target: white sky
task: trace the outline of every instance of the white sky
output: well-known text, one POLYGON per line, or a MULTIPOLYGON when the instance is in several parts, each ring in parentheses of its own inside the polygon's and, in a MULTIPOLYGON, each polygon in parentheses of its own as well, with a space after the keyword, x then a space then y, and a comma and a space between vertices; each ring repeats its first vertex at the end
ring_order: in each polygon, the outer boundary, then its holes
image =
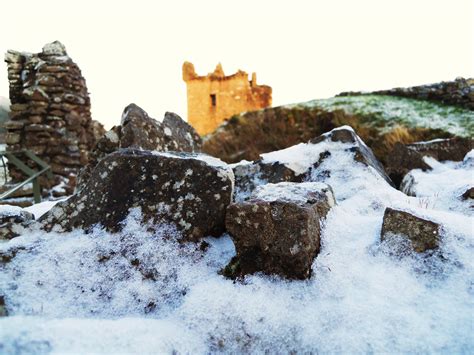
MULTIPOLYGON (((44 44, 57 39, 65 44, 69 54, 81 68, 91 94, 93 117, 109 127, 119 123, 123 108, 133 101, 154 117, 160 120, 165 111, 173 111, 186 118, 186 89, 181 77, 181 65, 185 59, 194 63, 198 74, 205 74, 213 70, 218 61, 222 62, 226 75, 238 69, 257 72, 258 83, 273 86, 273 105, 297 102, 332 96, 342 91, 353 90, 373 90, 453 79, 457 76, 474 77, 474 6, 472 0, 388 0, 276 1, 239 0, 234 2, 221 0, 169 1, 100 1, 0 0, 0 53, 10 49, 39 52, 44 44)), ((0 73, 0 96, 8 96, 6 63, 0 73)))

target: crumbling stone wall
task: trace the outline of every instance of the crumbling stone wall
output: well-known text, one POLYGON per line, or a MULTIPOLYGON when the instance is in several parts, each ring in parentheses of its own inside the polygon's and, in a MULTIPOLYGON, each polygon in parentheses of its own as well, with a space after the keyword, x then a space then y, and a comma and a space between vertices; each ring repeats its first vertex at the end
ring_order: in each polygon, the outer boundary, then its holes
POLYGON ((272 91, 271 87, 263 85, 257 85, 256 80, 256 75, 254 72, 250 81, 247 73, 239 70, 236 74, 228 76, 225 75, 221 65, 218 64, 214 72, 204 76, 198 76, 192 63, 186 62, 183 65, 183 79, 187 85, 188 122, 194 127, 199 134, 204 135, 212 132, 226 119, 236 114, 244 112, 257 110, 271 106, 272 102, 272 91))
MULTIPOLYGON (((48 181, 49 185, 57 184, 61 181, 66 181, 70 185, 74 185, 74 177, 78 172, 80 168, 87 164, 89 153, 104 130, 101 124, 91 119, 90 106, 90 101, 85 81, 79 68, 67 54, 65 46, 58 41, 45 45, 40 53, 27 53, 10 50, 5 54, 5 62, 7 63, 11 105, 10 120, 5 123, 7 150, 14 151, 25 149, 31 150, 50 165, 55 176, 55 181, 48 181)), ((17 169, 10 165, 10 175, 13 181, 23 179, 23 174, 17 169)))

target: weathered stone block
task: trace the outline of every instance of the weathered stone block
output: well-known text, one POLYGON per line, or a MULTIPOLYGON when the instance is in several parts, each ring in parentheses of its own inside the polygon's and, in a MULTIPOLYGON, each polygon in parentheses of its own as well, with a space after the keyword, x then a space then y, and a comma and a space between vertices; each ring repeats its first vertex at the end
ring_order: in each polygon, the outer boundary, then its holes
POLYGON ((390 208, 386 208, 384 215, 381 236, 382 241, 392 238, 400 238, 409 241, 414 251, 419 253, 438 248, 440 240, 440 225, 436 223, 416 216, 406 212, 390 208))
POLYGON ((310 277, 313 260, 319 252, 320 246, 321 219, 325 217, 330 209, 335 203, 334 195, 330 186, 320 183, 285 183, 269 184, 257 188, 248 201, 231 204, 228 208, 226 216, 226 228, 233 240, 236 248, 237 255, 224 270, 224 275, 232 278, 239 277, 261 271, 268 274, 274 274, 293 279, 305 279, 310 277))
POLYGON ((121 221, 128 215, 130 208, 140 207, 145 221, 164 222, 174 223, 182 233, 185 240, 197 240, 208 235, 219 236, 224 230, 224 220, 226 207, 231 202, 233 186, 233 172, 224 162, 208 156, 190 153, 162 153, 130 149, 122 149, 103 158, 93 170, 90 178, 82 189, 66 201, 58 204, 49 212, 41 218, 45 230, 67 231, 76 228, 89 229, 99 223, 112 232, 122 229, 121 221))

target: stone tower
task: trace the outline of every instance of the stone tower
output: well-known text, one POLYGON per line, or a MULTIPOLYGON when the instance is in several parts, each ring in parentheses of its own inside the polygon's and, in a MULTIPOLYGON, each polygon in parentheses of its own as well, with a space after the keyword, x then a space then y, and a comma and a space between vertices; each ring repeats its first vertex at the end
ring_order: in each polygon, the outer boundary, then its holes
POLYGON ((199 134, 204 135, 212 132, 226 119, 232 116, 243 112, 257 110, 271 106, 272 100, 272 91, 271 87, 263 85, 257 85, 256 80, 256 75, 254 72, 250 81, 247 73, 239 70, 238 72, 232 75, 226 76, 220 63, 216 67, 214 71, 205 76, 198 76, 192 63, 186 62, 183 65, 183 79, 186 83, 187 89, 188 122, 196 129, 199 134))

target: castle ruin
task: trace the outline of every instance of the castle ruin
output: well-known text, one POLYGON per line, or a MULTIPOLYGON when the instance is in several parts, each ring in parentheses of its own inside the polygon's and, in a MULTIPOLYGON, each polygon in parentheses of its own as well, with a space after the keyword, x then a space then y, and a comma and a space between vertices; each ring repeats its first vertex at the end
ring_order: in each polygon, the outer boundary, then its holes
POLYGON ((252 77, 250 81, 247 73, 240 70, 232 75, 226 76, 220 63, 216 67, 214 71, 205 76, 198 76, 195 71, 193 63, 188 62, 183 63, 183 79, 186 83, 187 91, 188 123, 192 125, 200 135, 205 135, 211 133, 226 119, 232 116, 243 112, 257 110, 271 106, 272 100, 272 91, 271 87, 264 85, 257 85, 256 80, 256 74, 252 72, 252 77))
MULTIPOLYGON (((5 54, 5 62, 7 63, 11 102, 9 120, 5 122, 7 150, 14 152, 29 150, 50 165, 55 181, 48 181, 40 177, 43 186, 50 186, 64 182, 71 192, 75 182, 75 176, 82 167, 87 164, 90 151, 104 131, 102 125, 91 118, 89 95, 85 80, 79 68, 68 55, 62 43, 57 41, 45 45, 40 53, 29 53, 10 50, 5 54)), ((24 173, 11 164, 9 172, 12 182, 16 183, 25 179, 24 173)), ((29 159, 26 164, 35 168, 35 163, 29 159)))

